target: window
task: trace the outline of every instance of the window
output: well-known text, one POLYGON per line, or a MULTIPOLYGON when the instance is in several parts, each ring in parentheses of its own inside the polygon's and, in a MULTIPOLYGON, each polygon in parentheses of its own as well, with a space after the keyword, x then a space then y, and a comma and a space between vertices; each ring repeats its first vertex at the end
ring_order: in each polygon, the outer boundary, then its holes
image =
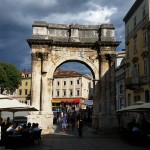
POLYGON ((119 103, 119 107, 120 109, 123 108, 123 101, 120 97, 119 103))
POLYGON ((128 106, 131 105, 131 94, 128 94, 128 106))
POLYGON ((59 87, 60 84, 58 80, 57 84, 59 87))
POLYGON ((28 78, 30 76, 27 74, 25 74, 25 78, 28 78))
POLYGON ((63 90, 63 96, 66 96, 66 90, 63 90))
POLYGON ((135 29, 137 24, 136 21, 136 15, 134 18, 134 27, 135 29))
POLYGON ((129 78, 129 66, 126 70, 126 78, 129 78))
POLYGON ((22 82, 20 82, 20 86, 22 86, 22 82))
POLYGON ((146 15, 146 13, 145 4, 142 9, 142 13, 143 19, 146 15))
POLYGON ((129 45, 127 45, 126 48, 126 55, 128 59, 129 56, 129 45))
POLYGON ((133 66, 133 78, 138 78, 139 74, 139 72, 138 69, 139 71, 138 67, 138 63, 134 63, 133 66))
POLYGON ((149 102, 149 90, 145 90, 145 102, 149 102))
POLYGON ((140 95, 137 96, 137 101, 140 101, 140 95))
POLYGON ((120 87, 120 94, 124 93, 123 92, 123 84, 121 84, 120 87))
POLYGON ((80 82, 79 83, 79 78, 76 82, 78 86, 80 82))
POLYGON ((129 36, 129 26, 127 26, 126 29, 126 35, 129 36))
POLYGON ((22 95, 22 90, 20 88, 19 93, 19 95, 22 95))
POLYGON ((29 94, 28 93, 28 90, 26 88, 25 90, 25 95, 29 94))
POLYGON ((28 84, 28 82, 25 82, 26 87, 28 84))
POLYGON ((137 38, 134 38, 134 53, 137 52, 137 38))
POLYGON ((143 33, 143 47, 146 43, 147 45, 148 40, 147 37, 147 33, 146 29, 143 33))
POLYGON ((70 81, 70 85, 73 85, 73 81, 70 81))
POLYGON ((66 81, 63 81, 63 85, 65 86, 66 85, 66 81))
POLYGON ((59 97, 59 90, 56 91, 56 96, 59 97))
POLYGON ((147 75, 148 73, 148 58, 144 58, 144 75, 147 75))
POLYGON ((70 96, 73 96, 73 91, 74 90, 70 89, 70 96))
POLYGON ((76 91, 76 96, 80 96, 80 90, 78 88, 76 91))
POLYGON ((138 101, 136 100, 136 96, 134 96, 134 102, 138 101))

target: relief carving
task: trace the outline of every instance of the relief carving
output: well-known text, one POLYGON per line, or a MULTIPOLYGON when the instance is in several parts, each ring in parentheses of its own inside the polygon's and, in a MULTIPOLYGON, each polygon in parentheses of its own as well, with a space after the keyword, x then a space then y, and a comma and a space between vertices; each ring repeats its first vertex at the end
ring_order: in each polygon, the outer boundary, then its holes
POLYGON ((60 54, 61 53, 57 51, 56 53, 54 49, 53 51, 52 49, 50 57, 52 62, 53 62, 55 65, 57 61, 60 60, 61 56, 57 54, 60 54))
POLYGON ((97 54, 93 53, 89 55, 89 59, 92 60, 93 63, 98 57, 97 54))

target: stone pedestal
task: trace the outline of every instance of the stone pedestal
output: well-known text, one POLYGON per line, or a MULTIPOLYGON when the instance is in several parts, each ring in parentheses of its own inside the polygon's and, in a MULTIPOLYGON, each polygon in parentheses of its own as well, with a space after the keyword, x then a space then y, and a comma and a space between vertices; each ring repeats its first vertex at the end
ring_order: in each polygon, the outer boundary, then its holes
POLYGON ((99 122, 99 131, 108 132, 115 132, 118 128, 118 121, 115 113, 108 113, 110 114, 106 113, 102 113, 104 114, 100 113, 98 117, 99 119, 98 118, 99 122))
POLYGON ((42 128, 42 132, 45 133, 54 133, 53 122, 53 114, 48 113, 43 111, 39 111, 37 112, 31 112, 28 116, 28 122, 33 123, 38 123, 40 128, 42 128))
POLYGON ((92 127, 93 133, 97 133, 98 129, 99 124, 98 126, 99 123, 99 120, 98 115, 93 115, 92 118, 92 127))

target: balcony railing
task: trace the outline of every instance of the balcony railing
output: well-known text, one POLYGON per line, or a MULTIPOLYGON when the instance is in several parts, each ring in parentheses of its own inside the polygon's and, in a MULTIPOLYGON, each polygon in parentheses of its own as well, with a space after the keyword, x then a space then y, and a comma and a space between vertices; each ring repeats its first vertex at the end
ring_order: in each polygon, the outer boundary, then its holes
POLYGON ((131 90, 135 90, 139 89, 139 78, 128 77, 130 78, 126 78, 125 82, 126 88, 131 90))
POLYGON ((145 75, 141 77, 140 78, 140 84, 145 84, 149 82, 149 75, 145 75))

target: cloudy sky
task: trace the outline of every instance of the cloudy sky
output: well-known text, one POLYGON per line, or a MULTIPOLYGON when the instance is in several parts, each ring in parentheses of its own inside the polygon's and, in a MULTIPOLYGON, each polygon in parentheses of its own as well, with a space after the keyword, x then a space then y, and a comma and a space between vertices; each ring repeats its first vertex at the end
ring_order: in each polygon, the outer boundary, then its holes
POLYGON ((7 62, 16 65, 17 68, 22 70, 25 68, 30 69, 31 67, 30 47, 28 45, 26 41, 27 39, 31 38, 32 32, 32 25, 34 21, 45 21, 49 23, 68 24, 76 23, 84 25, 99 25, 103 23, 110 23, 114 24, 115 28, 116 39, 123 42, 117 49, 118 51, 124 48, 124 24, 123 19, 127 12, 135 1, 135 0, 124 1, 122 0, 0 0, 0 62, 7 62))

